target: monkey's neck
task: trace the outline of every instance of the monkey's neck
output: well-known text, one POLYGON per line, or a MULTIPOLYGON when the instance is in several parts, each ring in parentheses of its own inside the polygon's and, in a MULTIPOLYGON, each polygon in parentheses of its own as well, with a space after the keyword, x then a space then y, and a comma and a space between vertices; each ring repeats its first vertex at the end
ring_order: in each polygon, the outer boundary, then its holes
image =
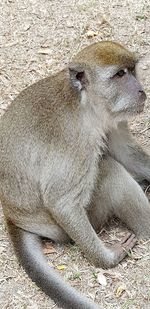
POLYGON ((83 121, 82 126, 84 134, 86 134, 90 147, 94 148, 100 155, 103 155, 107 148, 107 135, 108 131, 106 128, 104 123, 95 115, 95 111, 91 109, 90 111, 88 110, 84 111, 83 116, 83 121))

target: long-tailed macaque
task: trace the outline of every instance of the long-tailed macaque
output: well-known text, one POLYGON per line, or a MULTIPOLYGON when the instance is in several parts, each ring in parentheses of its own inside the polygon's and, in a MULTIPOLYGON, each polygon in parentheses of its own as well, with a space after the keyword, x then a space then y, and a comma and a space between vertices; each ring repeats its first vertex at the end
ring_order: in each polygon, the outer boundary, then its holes
POLYGON ((66 69, 53 76, 43 79, 22 91, 7 110, 0 123, 0 196, 9 232, 17 255, 21 263, 33 281, 61 307, 69 309, 95 309, 100 307, 82 296, 61 279, 47 264, 42 252, 41 237, 47 237, 54 241, 64 242, 70 239, 76 242, 92 263, 99 267, 113 267, 119 263, 136 243, 136 236, 131 232, 120 243, 108 248, 99 238, 95 231, 100 224, 105 222, 109 217, 115 215, 127 224, 130 229, 139 237, 150 237, 150 205, 147 198, 138 183, 144 180, 150 182, 150 157, 133 141, 128 129, 127 118, 143 111, 146 95, 136 77, 135 68, 136 62, 135 55, 117 43, 104 41, 92 45, 79 52, 66 69))

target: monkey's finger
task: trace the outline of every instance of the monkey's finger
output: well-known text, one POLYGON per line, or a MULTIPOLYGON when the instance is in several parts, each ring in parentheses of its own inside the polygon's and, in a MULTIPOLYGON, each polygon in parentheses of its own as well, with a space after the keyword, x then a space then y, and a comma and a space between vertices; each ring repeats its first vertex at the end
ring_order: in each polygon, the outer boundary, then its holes
POLYGON ((128 239, 130 241, 131 238, 132 240, 135 236, 136 238, 135 234, 134 234, 130 232, 126 234, 125 237, 123 237, 122 241, 121 239, 121 244, 127 243, 128 239))
POLYGON ((128 251, 134 247, 137 242, 137 239, 135 235, 134 234, 130 234, 132 235, 127 239, 128 240, 121 245, 123 245, 123 249, 126 251, 128 251))

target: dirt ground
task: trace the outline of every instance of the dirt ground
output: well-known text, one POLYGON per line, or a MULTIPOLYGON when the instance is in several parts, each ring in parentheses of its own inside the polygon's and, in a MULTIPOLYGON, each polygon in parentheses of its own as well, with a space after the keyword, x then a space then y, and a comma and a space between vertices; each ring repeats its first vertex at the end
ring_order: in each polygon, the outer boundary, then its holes
MULTIPOLYGON (((70 58, 84 46, 103 39, 108 40, 112 39, 124 44, 134 51, 140 54, 139 74, 148 96, 144 112, 131 122, 133 133, 141 144, 146 148, 150 148, 150 90, 148 86, 150 75, 150 56, 148 55, 150 43, 150 8, 149 1, 143 0, 119 0, 113 1, 105 0, 85 0, 70 1, 64 0, 60 1, 54 0, 1 0, 0 7, 0 85, 1 92, 0 103, 0 113, 3 114, 8 105, 24 87, 42 78, 63 68, 68 62, 70 58)), ((45 248, 49 265, 53 265, 61 275, 77 289, 82 291, 105 309, 146 309, 150 308, 150 241, 140 240, 130 256, 113 269, 106 271, 94 267, 87 262, 77 246, 70 245, 66 246, 50 245, 45 248)), ((58 308, 55 304, 36 287, 18 264, 7 234, 1 209, 0 211, 0 308, 25 309, 58 308)), ((102 239, 109 242, 118 241, 124 234, 125 229, 117 222, 112 222, 112 230, 109 225, 102 231, 102 239)))

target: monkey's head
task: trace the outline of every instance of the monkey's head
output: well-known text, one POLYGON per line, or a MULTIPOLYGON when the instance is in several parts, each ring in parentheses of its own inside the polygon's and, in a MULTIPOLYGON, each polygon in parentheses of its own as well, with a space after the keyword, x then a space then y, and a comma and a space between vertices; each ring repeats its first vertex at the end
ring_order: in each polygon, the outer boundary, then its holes
POLYGON ((81 100, 83 92, 87 97, 87 102, 90 97, 94 104, 100 104, 102 109, 114 117, 133 115, 142 111, 143 111, 146 95, 142 87, 136 77, 136 72, 135 72, 137 60, 134 54, 126 49, 118 43, 107 41, 96 43, 80 51, 70 64, 69 71, 70 69, 70 76, 72 84, 81 95, 81 100))

